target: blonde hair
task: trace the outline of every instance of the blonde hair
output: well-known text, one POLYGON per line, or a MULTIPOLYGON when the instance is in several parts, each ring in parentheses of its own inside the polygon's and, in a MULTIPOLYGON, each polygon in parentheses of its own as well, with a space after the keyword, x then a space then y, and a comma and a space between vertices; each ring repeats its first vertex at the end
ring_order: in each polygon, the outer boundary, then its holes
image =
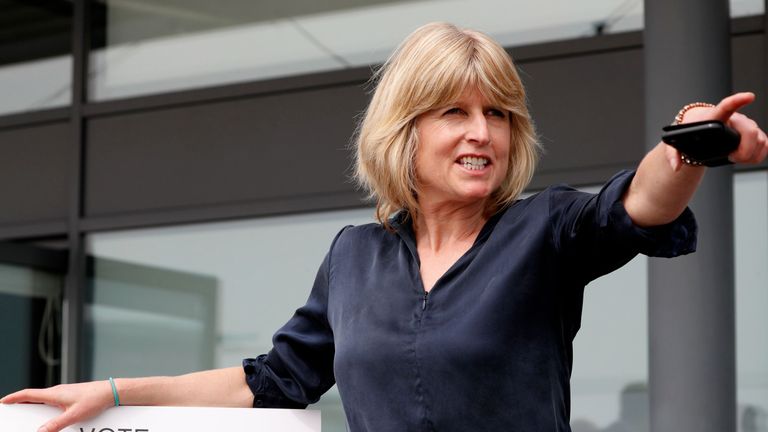
POLYGON ((510 139, 509 166, 506 178, 488 201, 486 213, 491 214, 517 198, 531 180, 538 158, 539 146, 526 103, 525 92, 511 58, 499 44, 485 34, 444 23, 432 23, 421 27, 406 38, 373 77, 376 86, 372 99, 358 128, 356 139, 356 180, 376 202, 376 217, 385 227, 390 228, 388 219, 394 213, 404 208, 413 218, 420 211, 418 203, 414 159, 418 143, 415 123, 418 116, 433 109, 456 101, 469 88, 476 88, 492 104, 510 112, 510 139))

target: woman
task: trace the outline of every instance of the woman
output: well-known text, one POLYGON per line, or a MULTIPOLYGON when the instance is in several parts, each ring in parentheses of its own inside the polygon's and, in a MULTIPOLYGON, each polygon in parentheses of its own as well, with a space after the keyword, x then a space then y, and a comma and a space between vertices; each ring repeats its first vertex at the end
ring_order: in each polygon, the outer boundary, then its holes
MULTIPOLYGON (((637 171, 617 174, 596 196, 556 186, 525 200, 516 200, 532 176, 538 149, 522 86, 510 58, 497 43, 483 34, 445 24, 429 24, 409 36, 377 75, 378 84, 358 133, 357 177, 376 200, 379 223, 342 229, 321 266, 308 301, 274 337, 270 353, 243 362, 243 366, 179 376, 115 380, 115 388, 123 405, 302 407, 317 400, 336 381, 351 431, 457 430, 568 430, 571 343, 579 326, 583 285, 621 266, 638 253, 669 257, 694 251, 696 223, 686 206, 707 168, 685 164, 675 150, 661 143, 644 158, 637 171)), ((65 411, 40 429, 53 432, 114 405, 111 383, 102 381, 19 391, 2 399, 2 403, 37 402, 60 406, 65 411)), ((719 118, 740 132, 743 140, 730 157, 736 163, 758 163, 768 154, 766 134, 736 110, 755 99, 749 92, 728 97, 715 106, 686 107, 680 115, 682 122, 719 118)))

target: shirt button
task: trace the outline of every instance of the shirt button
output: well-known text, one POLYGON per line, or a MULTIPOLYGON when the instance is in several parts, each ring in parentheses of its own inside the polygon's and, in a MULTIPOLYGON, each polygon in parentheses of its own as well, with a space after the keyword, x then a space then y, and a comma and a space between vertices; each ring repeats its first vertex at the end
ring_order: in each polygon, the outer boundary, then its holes
POLYGON ((254 405, 257 407, 262 407, 264 404, 262 399, 257 399, 254 405))

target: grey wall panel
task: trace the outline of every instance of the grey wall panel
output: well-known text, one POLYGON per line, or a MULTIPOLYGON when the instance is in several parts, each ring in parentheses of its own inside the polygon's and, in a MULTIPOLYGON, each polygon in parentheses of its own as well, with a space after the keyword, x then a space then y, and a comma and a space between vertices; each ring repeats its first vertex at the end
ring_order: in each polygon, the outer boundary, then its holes
MULTIPOLYGON (((146 211, 175 211, 187 208, 239 204, 252 203, 261 201, 274 212, 276 201, 326 194, 349 194, 349 154, 345 149, 355 125, 355 117, 364 108, 367 98, 362 86, 352 85, 247 99, 112 116, 92 119, 88 128, 86 214, 89 218, 146 211)), ((562 181, 578 184, 601 182, 622 167, 633 166, 643 154, 641 64, 640 50, 628 50, 523 63, 521 68, 531 101, 533 115, 547 151, 534 181, 534 187, 562 181)))
POLYGON ((70 162, 69 128, 67 123, 55 123, 31 127, 13 128, 0 131, 0 200, 3 204, 0 214, 0 228, 26 224, 38 224, 42 222, 59 222, 66 221, 68 210, 68 194, 70 162))
POLYGON ((766 78, 765 67, 765 62, 761 61, 765 52, 764 44, 765 38, 761 33, 741 36, 733 37, 731 46, 733 91, 751 91, 756 93, 757 98, 755 102, 744 109, 743 113, 758 121, 763 128, 768 127, 765 123, 767 118, 768 96, 765 92, 765 82, 766 78))
MULTIPOLYGON (((764 34, 750 34, 733 37, 731 46, 733 91, 753 91, 756 95, 756 100, 741 111, 748 116, 758 122, 764 130, 768 127, 768 93, 766 73, 766 47, 765 43, 766 39, 764 34)), ((768 160, 758 165, 747 165, 735 167, 738 170, 743 170, 768 167, 768 160)))
POLYGON ((350 158, 347 148, 355 126, 356 117, 365 106, 367 98, 362 86, 348 86, 329 88, 136 113, 93 119, 88 126, 86 208, 88 217, 119 213, 166 210, 269 201, 305 196, 315 198, 323 195, 348 194, 354 187, 348 182, 350 158))
POLYGON ((541 162, 532 186, 536 189, 556 181, 581 184, 606 181, 606 175, 622 167, 634 166, 644 153, 643 125, 644 121, 642 50, 630 49, 588 55, 557 58, 520 64, 523 81, 527 88, 533 117, 546 152, 541 162))
MULTIPOLYGON (((123 226, 189 221, 313 210, 330 207, 345 207, 358 204, 357 195, 348 181, 350 155, 345 149, 355 126, 355 117, 364 108, 367 98, 362 84, 329 84, 309 90, 284 91, 224 100, 192 102, 163 107, 96 114, 89 121, 86 171, 86 225, 95 229, 123 226), (329 206, 317 206, 323 199, 329 206)), ((567 51, 545 56, 525 55, 519 65, 529 96, 532 113, 546 151, 532 184, 531 190, 562 182, 578 185, 601 183, 618 170, 634 167, 644 154, 644 105, 642 48, 635 43, 571 56, 567 51)), ((734 88, 761 91, 763 35, 753 33, 734 36, 734 88)), ((760 100, 744 112, 758 118, 765 118, 765 104, 760 100)))

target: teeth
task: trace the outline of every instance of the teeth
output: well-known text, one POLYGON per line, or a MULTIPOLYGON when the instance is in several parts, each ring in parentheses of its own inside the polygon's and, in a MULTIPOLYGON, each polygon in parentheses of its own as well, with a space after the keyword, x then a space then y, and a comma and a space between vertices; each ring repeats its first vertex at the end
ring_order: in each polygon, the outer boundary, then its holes
POLYGON ((479 170, 483 168, 488 164, 489 160, 483 157, 472 157, 466 156, 459 159, 459 161, 465 168, 473 170, 479 170))

